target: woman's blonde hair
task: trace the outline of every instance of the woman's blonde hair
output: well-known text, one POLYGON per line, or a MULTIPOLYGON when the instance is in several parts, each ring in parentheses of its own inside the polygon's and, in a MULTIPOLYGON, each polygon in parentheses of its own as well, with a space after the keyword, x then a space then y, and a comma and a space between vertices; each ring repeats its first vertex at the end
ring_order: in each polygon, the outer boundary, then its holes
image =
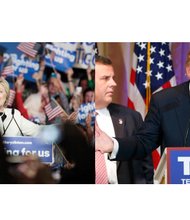
POLYGON ((5 79, 1 77, 0 80, 0 85, 3 86, 3 87, 5 90, 7 97, 6 95, 6 100, 4 104, 4 108, 5 107, 7 106, 10 93, 10 89, 9 84, 5 79))

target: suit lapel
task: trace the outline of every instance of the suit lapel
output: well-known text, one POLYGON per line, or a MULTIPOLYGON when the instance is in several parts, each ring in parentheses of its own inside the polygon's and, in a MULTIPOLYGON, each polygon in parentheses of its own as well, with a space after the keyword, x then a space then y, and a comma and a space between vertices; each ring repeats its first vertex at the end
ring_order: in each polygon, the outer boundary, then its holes
POLYGON ((112 106, 111 104, 108 108, 113 124, 115 132, 115 136, 120 138, 125 136, 125 129, 126 121, 126 117, 123 117, 119 111, 118 112, 118 108, 117 110, 112 108, 112 106))
POLYGON ((0 118, 0 131, 2 135, 3 133, 3 124, 1 116, 0 118))
POLYGON ((123 117, 119 117, 114 115, 111 115, 112 120, 115 132, 115 136, 119 138, 124 136, 124 132, 125 120, 123 117))

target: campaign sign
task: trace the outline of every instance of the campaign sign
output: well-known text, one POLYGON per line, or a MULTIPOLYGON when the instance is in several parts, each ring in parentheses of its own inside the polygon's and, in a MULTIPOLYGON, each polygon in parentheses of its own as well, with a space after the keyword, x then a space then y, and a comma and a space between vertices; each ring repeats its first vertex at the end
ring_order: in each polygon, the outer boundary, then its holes
POLYGON ((76 51, 74 50, 72 50, 67 47, 63 47, 63 46, 65 44, 62 43, 63 45, 59 46, 55 46, 54 44, 46 44, 45 48, 46 48, 47 55, 45 57, 45 65, 57 69, 58 71, 62 71, 64 72, 68 69, 73 67, 75 60, 76 55, 76 51))
POLYGON ((38 156, 40 160, 44 163, 52 163, 53 161, 53 152, 52 143, 46 143, 42 142, 39 138, 33 137, 22 137, 18 136, 20 137, 3 137, 3 141, 5 148, 6 154, 9 156, 26 156, 31 154, 36 155, 38 156))
POLYGON ((89 113, 91 116, 91 126, 94 126, 95 120, 95 102, 91 102, 86 104, 81 104, 78 111, 78 122, 81 124, 85 126, 86 124, 85 119, 86 121, 86 117, 88 116, 89 113))
POLYGON ((26 80, 35 82, 35 79, 32 78, 32 76, 35 72, 39 71, 40 66, 37 60, 28 58, 27 56, 20 51, 17 47, 20 44, 15 42, 13 43, 2 43, 1 41, 0 46, 6 47, 6 52, 4 54, 4 62, 6 62, 11 56, 14 73, 15 76, 20 75, 18 74, 23 73, 24 77, 26 80))
POLYGON ((93 42, 79 42, 81 43, 76 43, 76 58, 74 67, 79 68, 87 69, 90 65, 91 70, 95 68, 95 49, 94 51, 95 43, 93 42))
POLYGON ((45 58, 45 61, 46 65, 54 68, 61 71, 65 71, 70 68, 72 67, 86 69, 89 67, 92 69, 96 68, 95 67, 95 52, 94 47, 95 49, 95 43, 93 42, 59 42, 55 42, 52 44, 46 44, 46 52, 48 52, 45 58))
POLYGON ((167 148, 167 183, 172 184, 190 184, 190 147, 177 147, 173 148, 167 148))

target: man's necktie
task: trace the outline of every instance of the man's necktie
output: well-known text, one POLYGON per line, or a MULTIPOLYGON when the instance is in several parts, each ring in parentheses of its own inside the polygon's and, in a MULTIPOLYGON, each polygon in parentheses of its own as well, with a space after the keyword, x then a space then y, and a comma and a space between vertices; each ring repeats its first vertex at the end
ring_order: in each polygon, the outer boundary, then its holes
POLYGON ((104 153, 103 155, 100 151, 96 151, 95 154, 95 162, 96 178, 96 184, 106 184, 108 183, 108 179, 105 160, 104 153))
POLYGON ((100 151, 96 151, 95 153, 96 167, 95 166, 96 170, 96 184, 107 184, 108 182, 107 172, 106 167, 105 161, 104 154, 103 155, 100 151))

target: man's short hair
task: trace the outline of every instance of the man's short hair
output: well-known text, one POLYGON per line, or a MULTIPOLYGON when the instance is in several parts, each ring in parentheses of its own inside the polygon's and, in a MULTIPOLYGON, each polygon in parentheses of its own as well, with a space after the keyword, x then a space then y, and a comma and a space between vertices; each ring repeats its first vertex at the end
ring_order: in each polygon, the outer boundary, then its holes
POLYGON ((95 62, 98 63, 105 65, 112 65, 112 63, 111 59, 108 58, 103 56, 97 55, 95 57, 95 62))

